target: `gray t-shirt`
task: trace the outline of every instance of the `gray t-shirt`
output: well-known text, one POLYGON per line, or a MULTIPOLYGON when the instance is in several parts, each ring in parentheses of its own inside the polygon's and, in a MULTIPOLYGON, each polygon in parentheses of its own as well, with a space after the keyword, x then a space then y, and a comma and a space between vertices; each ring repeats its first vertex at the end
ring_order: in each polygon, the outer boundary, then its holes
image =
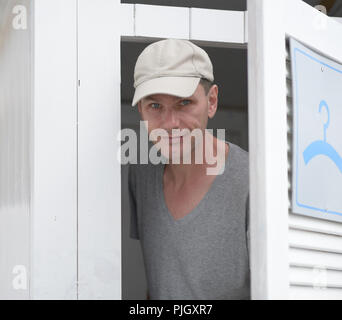
POLYGON ((129 172, 129 189, 131 214, 130 237, 140 239, 144 260, 149 293, 151 299, 195 299, 199 300, 234 299, 250 299, 250 277, 248 244, 249 240, 247 236, 249 207, 248 203, 249 187, 248 153, 236 145, 228 142, 230 149, 223 174, 216 176, 208 191, 197 206, 183 218, 175 220, 167 208, 164 197, 162 179, 165 165, 142 164, 130 165, 129 172))

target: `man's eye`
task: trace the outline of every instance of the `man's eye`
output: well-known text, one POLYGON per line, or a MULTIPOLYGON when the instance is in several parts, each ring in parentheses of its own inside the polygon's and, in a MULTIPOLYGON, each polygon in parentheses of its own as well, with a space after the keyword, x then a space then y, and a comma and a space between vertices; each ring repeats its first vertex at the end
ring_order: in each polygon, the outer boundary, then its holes
POLYGON ((191 103, 191 101, 189 100, 182 100, 180 104, 183 105, 187 105, 191 103))
POLYGON ((158 103, 151 103, 151 107, 154 109, 156 109, 160 108, 160 104, 158 103))

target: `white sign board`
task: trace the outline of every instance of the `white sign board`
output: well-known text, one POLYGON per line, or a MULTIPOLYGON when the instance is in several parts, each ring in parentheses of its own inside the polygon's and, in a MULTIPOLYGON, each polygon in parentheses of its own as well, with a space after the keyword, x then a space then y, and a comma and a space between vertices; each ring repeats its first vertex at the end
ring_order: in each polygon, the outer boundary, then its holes
POLYGON ((342 65, 323 57, 294 40, 290 38, 292 78, 293 106, 293 165, 292 212, 330 220, 342 221, 342 65))

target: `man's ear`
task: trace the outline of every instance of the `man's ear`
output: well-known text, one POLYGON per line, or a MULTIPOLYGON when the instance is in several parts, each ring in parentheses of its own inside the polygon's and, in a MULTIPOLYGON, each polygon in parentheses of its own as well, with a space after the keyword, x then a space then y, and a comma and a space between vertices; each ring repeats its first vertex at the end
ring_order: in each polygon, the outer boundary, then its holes
POLYGON ((141 114, 141 101, 139 101, 137 105, 139 113, 141 114))
POLYGON ((210 89, 207 96, 208 98, 208 116, 209 118, 213 118, 216 112, 218 103, 218 87, 217 85, 213 85, 210 89))

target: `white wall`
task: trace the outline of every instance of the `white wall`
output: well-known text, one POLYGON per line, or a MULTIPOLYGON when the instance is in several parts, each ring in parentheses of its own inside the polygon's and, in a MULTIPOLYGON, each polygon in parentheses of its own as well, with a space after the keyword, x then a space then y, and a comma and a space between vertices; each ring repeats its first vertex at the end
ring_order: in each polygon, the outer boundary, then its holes
POLYGON ((78 90, 78 236, 78 255, 79 299, 121 299, 121 211, 120 164, 117 158, 117 154, 120 144, 117 138, 120 128, 120 19, 119 0, 78 0, 78 76, 80 83, 78 90))
POLYGON ((77 14, 77 0, 34 0, 33 12, 34 28, 33 71, 34 75, 33 86, 33 141, 31 148, 33 153, 32 160, 31 237, 31 285, 30 290, 32 299, 77 299, 77 163, 77 14))

